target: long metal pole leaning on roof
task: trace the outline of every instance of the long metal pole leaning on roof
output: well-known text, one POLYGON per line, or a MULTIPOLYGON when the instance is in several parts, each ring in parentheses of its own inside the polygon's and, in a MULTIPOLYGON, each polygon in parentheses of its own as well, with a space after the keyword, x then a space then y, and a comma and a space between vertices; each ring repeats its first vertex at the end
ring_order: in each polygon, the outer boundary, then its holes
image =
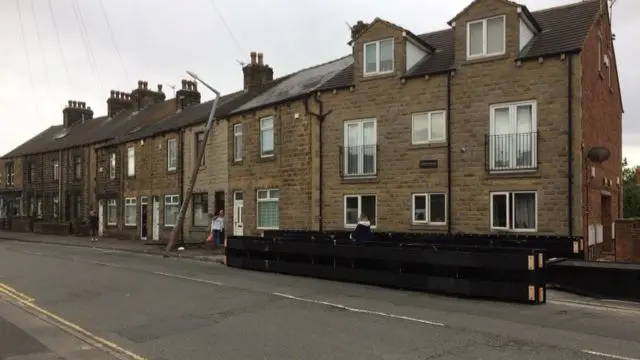
MULTIPOLYGON (((220 92, 202 80, 194 73, 190 71, 187 71, 188 75, 216 94, 212 106, 203 136, 203 145, 199 150, 197 156, 197 160, 192 164, 193 168, 191 176, 188 186, 185 192, 184 198, 181 202, 181 206, 176 221, 176 223, 171 232, 169 241, 166 248, 167 252, 171 251, 176 244, 178 235, 182 230, 187 209, 191 199, 193 190, 200 168, 199 164, 201 163, 206 151, 206 147, 215 116, 216 111, 220 97, 220 92)), ((180 155, 184 158, 184 154, 180 155)), ((184 164, 184 159, 181 163, 184 164)))

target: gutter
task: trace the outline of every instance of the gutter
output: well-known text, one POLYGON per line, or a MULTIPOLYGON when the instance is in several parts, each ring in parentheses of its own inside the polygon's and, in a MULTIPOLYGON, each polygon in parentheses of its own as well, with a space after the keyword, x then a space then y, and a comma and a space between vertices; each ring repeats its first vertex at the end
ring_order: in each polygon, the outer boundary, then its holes
POLYGON ((451 207, 452 201, 452 155, 451 126, 452 120, 451 109, 451 96, 452 88, 451 84, 452 78, 452 71, 449 70, 447 80, 447 117, 446 121, 447 133, 447 179, 448 177, 447 184, 448 187, 447 192, 447 220, 448 234, 451 235, 452 233, 452 211, 451 207))
POLYGON ((309 109, 309 105, 307 97, 303 100, 305 111, 308 114, 314 116, 318 119, 319 123, 319 183, 319 207, 318 211, 319 221, 319 231, 322 232, 323 230, 323 139, 322 124, 326 117, 334 111, 330 109, 328 112, 324 113, 324 105, 322 101, 316 96, 312 95, 319 108, 317 113, 311 112, 309 109))
POLYGON ((573 78, 573 64, 572 66, 573 55, 569 54, 567 58, 568 63, 567 72, 567 82, 568 80, 567 88, 568 110, 568 152, 568 184, 567 198, 568 212, 568 235, 571 239, 573 236, 573 202, 572 204, 573 196, 573 104, 572 106, 573 94, 572 84, 573 78))

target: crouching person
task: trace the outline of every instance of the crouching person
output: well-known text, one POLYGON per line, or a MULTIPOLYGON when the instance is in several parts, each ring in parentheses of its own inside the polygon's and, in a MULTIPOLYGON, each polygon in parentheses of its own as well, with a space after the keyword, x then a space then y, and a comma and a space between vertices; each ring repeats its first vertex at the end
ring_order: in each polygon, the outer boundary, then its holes
POLYGON ((350 237, 354 242, 361 242, 372 241, 373 236, 372 235, 370 222, 367 216, 363 213, 359 216, 359 220, 356 227, 351 234, 350 237))

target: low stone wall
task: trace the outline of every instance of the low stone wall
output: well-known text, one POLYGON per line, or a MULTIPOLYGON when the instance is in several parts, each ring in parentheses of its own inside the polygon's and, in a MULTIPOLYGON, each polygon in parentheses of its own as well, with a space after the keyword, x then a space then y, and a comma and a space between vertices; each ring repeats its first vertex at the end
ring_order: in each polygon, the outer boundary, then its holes
POLYGON ((30 218, 13 218, 11 221, 11 229, 12 231, 21 232, 31 232, 33 231, 33 227, 34 221, 30 218))
POLYGON ((619 262, 640 262, 640 218, 635 218, 633 219, 620 219, 615 222, 615 260, 619 262))
POLYGON ((72 225, 69 223, 60 223, 38 222, 33 223, 33 233, 49 234, 67 236, 72 234, 72 225))

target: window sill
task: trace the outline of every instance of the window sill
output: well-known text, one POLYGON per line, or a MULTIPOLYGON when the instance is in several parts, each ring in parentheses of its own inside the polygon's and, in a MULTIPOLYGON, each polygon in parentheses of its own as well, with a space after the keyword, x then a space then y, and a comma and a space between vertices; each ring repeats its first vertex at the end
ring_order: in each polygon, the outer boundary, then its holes
POLYGON ((256 230, 260 231, 271 230, 279 230, 279 227, 257 227, 256 230))
POLYGON ((448 144, 447 141, 438 141, 440 142, 421 143, 415 144, 411 144, 408 149, 409 150, 419 150, 423 149, 442 148, 447 147, 448 144))
POLYGON ((505 53, 502 54, 490 55, 475 56, 471 57, 466 57, 466 61, 465 61, 464 65, 470 65, 501 60, 505 60, 509 58, 509 54, 505 53))
POLYGON ((117 224, 107 224, 106 227, 109 228, 116 228, 117 226, 117 224))
POLYGON ((136 179, 136 176, 134 175, 128 175, 127 178, 128 180, 132 180, 136 179))
POLYGON ((347 176, 349 177, 342 176, 341 183, 344 184, 358 184, 375 183, 379 183, 379 180, 376 174, 373 176, 347 176))
POLYGON ((137 227, 137 225, 135 224, 125 224, 124 227, 130 229, 138 228, 137 227))
POLYGON ((489 230, 493 233, 514 234, 522 234, 524 235, 538 232, 538 230, 536 229, 510 229, 496 228, 492 228, 489 230))
MULTIPOLYGON (((350 230, 354 230, 357 226, 357 224, 349 225, 351 224, 344 224, 344 228, 350 230)), ((377 225, 371 225, 370 228, 371 229, 373 230, 377 228, 377 225)))
POLYGON ((540 178, 541 175, 538 169, 534 169, 528 170, 509 170, 491 171, 485 175, 484 179, 494 179, 515 178, 540 178))
POLYGON ((415 223, 415 222, 410 225, 410 228, 413 230, 435 229, 440 229, 447 226, 447 224, 445 223, 415 223))
POLYGON ((163 228, 166 229, 171 229, 175 228, 175 225, 163 225, 163 228))
POLYGON ((275 154, 271 155, 263 156, 261 154, 260 158, 259 156, 257 162, 261 162, 259 163, 266 162, 272 162, 276 160, 276 158, 275 154))
POLYGON ((374 80, 387 78, 391 78, 395 77, 395 72, 393 69, 392 71, 380 73, 375 73, 363 74, 362 79, 362 81, 374 80))
POLYGON ((171 174, 169 175, 176 174, 178 172, 177 169, 175 169, 169 170, 168 168, 167 173, 167 174, 171 174))

